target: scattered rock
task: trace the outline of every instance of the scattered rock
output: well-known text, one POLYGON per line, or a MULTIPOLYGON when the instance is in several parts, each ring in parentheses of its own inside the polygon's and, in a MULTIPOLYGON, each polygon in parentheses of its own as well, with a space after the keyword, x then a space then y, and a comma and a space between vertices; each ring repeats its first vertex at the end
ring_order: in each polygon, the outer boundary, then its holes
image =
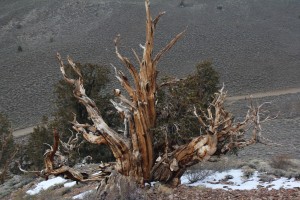
POLYGON ((235 178, 231 175, 226 175, 224 179, 222 180, 227 180, 235 178))

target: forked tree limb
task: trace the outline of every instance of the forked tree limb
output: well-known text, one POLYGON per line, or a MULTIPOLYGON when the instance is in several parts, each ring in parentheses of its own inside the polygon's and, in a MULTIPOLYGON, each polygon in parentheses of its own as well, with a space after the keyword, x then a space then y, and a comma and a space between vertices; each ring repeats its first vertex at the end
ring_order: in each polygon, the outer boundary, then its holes
POLYGON ((157 17, 153 20, 154 29, 155 29, 157 24, 160 19, 166 12, 164 11, 162 12, 160 12, 157 17))
MULTIPOLYGON (((90 117, 93 122, 93 125, 101 135, 101 138, 92 136, 90 137, 85 137, 91 140, 96 139, 102 142, 106 141, 118 163, 116 169, 121 172, 123 172, 128 175, 130 170, 130 163, 127 161, 130 160, 130 151, 129 140, 123 137, 116 132, 107 125, 103 119, 100 113, 93 100, 90 99, 85 93, 82 76, 78 70, 73 70, 77 73, 78 77, 77 79, 73 79, 69 78, 65 72, 65 67, 60 55, 56 54, 60 64, 60 68, 65 80, 69 83, 71 83, 74 87, 73 93, 75 97, 78 101, 84 105, 90 117), (103 136, 104 140, 101 140, 103 136)), ((72 63, 72 61, 69 57, 68 61, 72 63)), ((75 64, 74 69, 77 68, 75 64)), ((76 128, 76 124, 72 124, 75 126, 76 128)), ((78 128, 83 128, 79 126, 78 128)), ((83 136, 87 136, 86 134, 83 136)), ((93 141, 96 143, 97 141, 93 141)))
POLYGON ((153 61, 156 65, 157 64, 161 57, 174 46, 175 43, 183 36, 186 31, 185 29, 184 31, 183 31, 177 35, 159 52, 158 53, 154 58, 153 61))
MULTIPOLYGON (((117 56, 122 62, 126 67, 130 73, 133 78, 135 85, 135 86, 139 86, 139 81, 140 81, 137 70, 135 68, 132 63, 131 63, 127 57, 122 56, 119 52, 118 47, 118 43, 120 39, 120 35, 118 35, 115 39, 114 41, 115 45, 115 51, 117 56)), ((140 64, 141 62, 138 57, 135 51, 133 49, 134 54, 139 62, 140 64)), ((131 97, 134 96, 131 93, 131 92, 128 91, 131 97)), ((115 70, 116 72, 116 67, 115 70)), ((138 89, 140 88, 135 88, 138 89)))
POLYGON ((93 144, 97 144, 99 145, 103 144, 107 144, 107 142, 103 136, 98 134, 96 136, 96 129, 95 127, 88 124, 81 124, 76 120, 76 116, 74 113, 74 119, 71 123, 73 124, 72 128, 78 133, 81 133, 85 139, 86 140, 91 143, 93 144))
POLYGON ((60 143, 63 148, 63 151, 69 154, 76 149, 78 150, 79 148, 83 143, 83 141, 81 141, 80 143, 79 138, 80 133, 78 131, 75 135, 75 138, 74 135, 73 131, 70 130, 72 134, 69 138, 67 142, 65 142, 60 139, 59 138, 60 143))

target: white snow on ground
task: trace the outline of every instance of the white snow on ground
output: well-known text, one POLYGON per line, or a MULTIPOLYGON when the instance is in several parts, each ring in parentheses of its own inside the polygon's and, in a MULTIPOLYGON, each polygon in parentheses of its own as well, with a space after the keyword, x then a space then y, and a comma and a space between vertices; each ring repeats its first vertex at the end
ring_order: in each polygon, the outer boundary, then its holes
POLYGON ((94 176, 102 173, 101 169, 100 171, 93 174, 92 175, 94 176))
MULTIPOLYGON (((216 172, 208 176, 204 179, 192 184, 189 184, 189 181, 186 175, 182 176, 181 183, 191 186, 203 186, 208 188, 219 189, 223 189, 227 190, 230 189, 234 190, 236 189, 243 190, 247 190, 256 189, 260 187, 271 189, 278 189, 282 188, 286 189, 291 188, 300 187, 300 181, 295 180, 295 178, 288 179, 284 177, 278 178, 273 181, 269 182, 259 182, 259 175, 264 173, 254 172, 253 176, 248 179, 243 177, 243 173, 241 169, 232 169, 232 170, 221 172, 216 172), (225 176, 232 175, 232 178, 225 180, 225 176)), ((63 187, 73 187, 76 183, 75 181, 64 183, 68 181, 63 178, 59 177, 55 177, 46 181, 43 181, 37 184, 35 188, 27 191, 26 193, 30 195, 37 195, 40 191, 45 190, 52 186, 65 183, 63 187)), ((88 190, 73 197, 73 199, 83 199, 85 195, 92 192, 94 190, 88 190)))
POLYGON ((38 194, 41 190, 45 190, 52 186, 59 184, 65 183, 67 180, 63 178, 59 177, 55 177, 55 178, 47 180, 48 181, 43 181, 37 184, 35 188, 31 190, 28 190, 26 193, 30 195, 34 195, 38 194))
POLYGON ((259 185, 260 186, 271 189, 277 189, 284 188, 286 189, 291 188, 300 187, 300 181, 297 181, 293 178, 289 179, 284 177, 278 178, 273 181, 269 182, 260 182, 259 179, 259 175, 262 173, 255 172, 252 177, 251 176, 248 180, 243 177, 243 173, 241 169, 232 169, 232 170, 221 172, 216 172, 211 175, 208 176, 204 179, 192 184, 189 184, 189 181, 186 175, 181 178, 181 183, 184 184, 191 186, 203 186, 208 188, 219 189, 226 189, 224 190, 233 189, 246 190, 257 189, 259 185), (226 176, 230 174, 233 178, 232 179, 224 180, 225 176, 226 176))
POLYGON ((86 195, 90 193, 94 191, 93 190, 90 190, 86 191, 75 196, 74 195, 72 199, 83 199, 85 195, 86 195))
POLYGON ((65 187, 74 187, 72 186, 76 185, 76 181, 72 181, 72 182, 65 183, 64 186, 65 187))

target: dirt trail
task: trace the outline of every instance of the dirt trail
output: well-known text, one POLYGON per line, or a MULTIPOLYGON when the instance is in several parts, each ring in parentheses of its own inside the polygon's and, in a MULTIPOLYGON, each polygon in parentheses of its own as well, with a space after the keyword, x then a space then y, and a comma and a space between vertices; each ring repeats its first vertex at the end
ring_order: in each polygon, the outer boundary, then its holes
MULTIPOLYGON (((267 92, 255 93, 251 94, 252 98, 259 98, 273 96, 277 96, 281 95, 290 94, 300 93, 300 88, 291 88, 287 89, 284 89, 271 91, 267 92)), ((13 136, 17 138, 18 137, 24 136, 29 134, 34 131, 33 130, 34 126, 26 128, 13 131, 13 136)), ((231 104, 235 102, 236 101, 244 99, 250 96, 250 94, 248 95, 244 95, 227 97, 227 102, 228 100, 231 104)))
POLYGON ((253 99, 254 98, 260 98, 273 96, 277 96, 281 95, 290 94, 300 93, 300 88, 286 88, 288 89, 283 89, 271 91, 265 92, 256 93, 245 95, 235 96, 227 97, 226 100, 231 102, 234 101, 241 100, 247 98, 251 95, 253 99))
POLYGON ((22 129, 15 130, 13 133, 13 136, 17 138, 17 137, 21 137, 29 134, 33 132, 34 126, 30 127, 29 127, 22 129))

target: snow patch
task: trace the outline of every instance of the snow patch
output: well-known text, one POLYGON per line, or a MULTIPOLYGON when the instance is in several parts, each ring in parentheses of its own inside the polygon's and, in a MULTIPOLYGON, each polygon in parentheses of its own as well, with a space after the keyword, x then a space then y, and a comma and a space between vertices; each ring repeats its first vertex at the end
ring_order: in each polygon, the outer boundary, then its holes
POLYGON ((86 195, 93 192, 93 190, 90 190, 86 191, 75 196, 74 195, 72 199, 83 199, 85 195, 86 195))
POLYGON ((72 181, 72 182, 65 183, 64 186, 65 187, 74 187, 72 186, 76 185, 76 181, 72 181))
POLYGON ((67 180, 63 178, 59 177, 55 177, 55 178, 47 180, 48 181, 43 181, 37 184, 35 188, 27 191, 26 193, 30 195, 35 195, 39 193, 40 191, 45 190, 51 187, 52 186, 60 184, 67 182, 67 180))
POLYGON ((92 176, 98 175, 102 173, 102 171, 101 170, 97 172, 92 174, 92 176))
POLYGON ((269 182, 261 182, 259 177, 262 173, 255 171, 252 177, 248 179, 243 177, 243 173, 241 169, 232 169, 232 170, 221 172, 216 172, 208 176, 204 179, 194 183, 190 184, 187 176, 182 176, 181 183, 186 185, 193 186, 203 186, 208 188, 217 189, 222 189, 229 190, 227 189, 238 190, 247 190, 256 189, 260 187, 268 188, 269 190, 274 189, 278 189, 282 188, 286 189, 300 187, 300 181, 297 181, 293 178, 289 179, 284 177, 278 178, 273 181, 269 182), (226 179, 224 178, 230 174, 231 179, 226 179))

